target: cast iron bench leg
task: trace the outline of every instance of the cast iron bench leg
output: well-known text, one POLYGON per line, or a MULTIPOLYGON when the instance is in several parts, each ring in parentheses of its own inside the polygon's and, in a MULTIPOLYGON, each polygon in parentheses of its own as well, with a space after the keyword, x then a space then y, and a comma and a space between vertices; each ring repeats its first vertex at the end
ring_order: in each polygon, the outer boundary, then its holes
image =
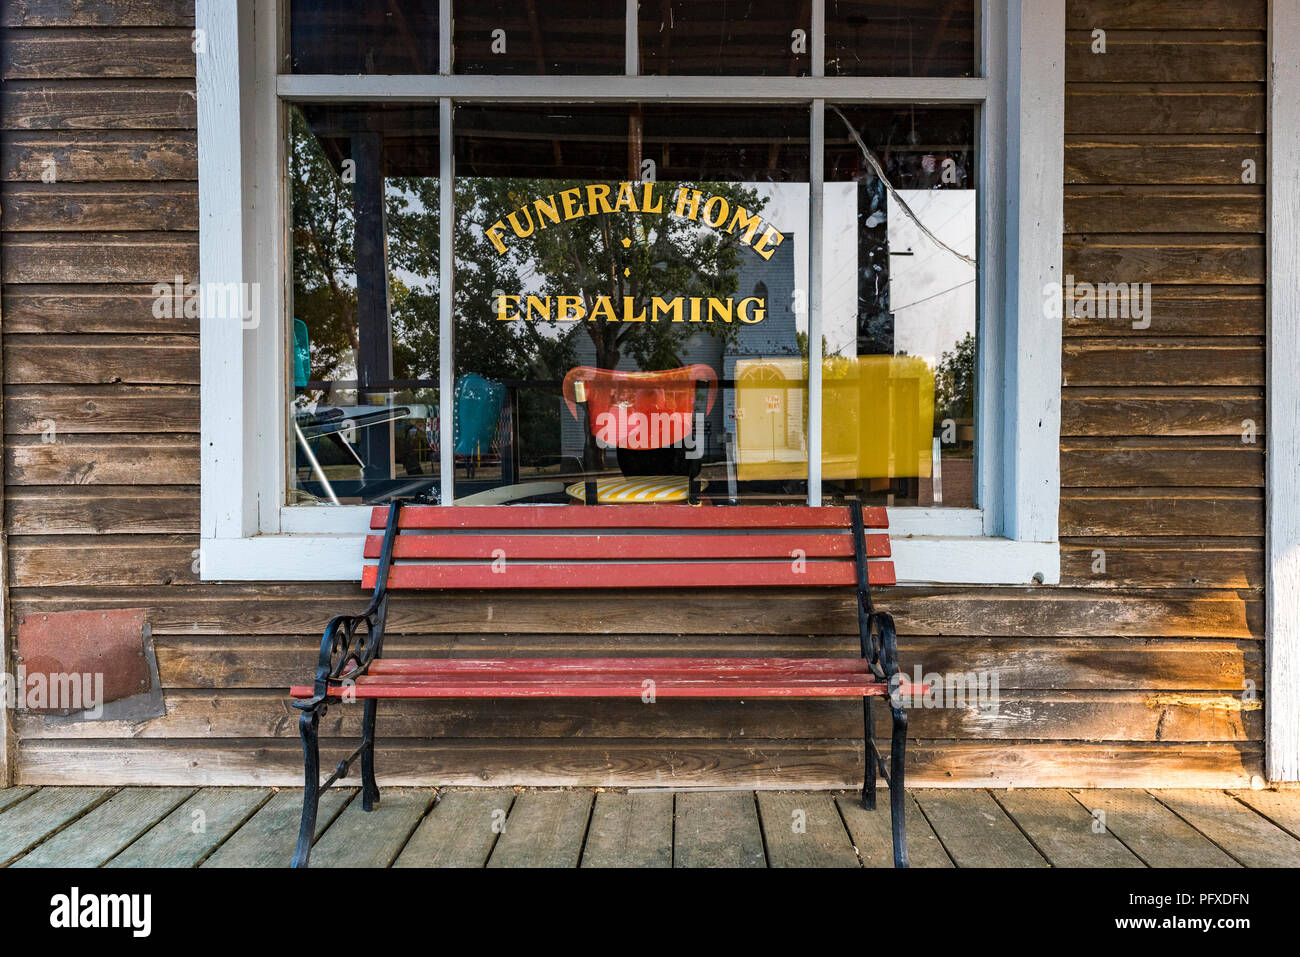
POLYGON ((909 868, 906 834, 905 750, 908 724, 907 714, 901 707, 891 707, 893 722, 889 782, 891 805, 891 822, 895 868, 909 868))
POLYGON ((378 700, 371 698, 366 700, 364 705, 363 748, 361 754, 362 788, 362 806, 364 811, 370 812, 380 800, 380 794, 375 777, 374 762, 375 724, 378 700))
POLYGON ((320 792, 319 775, 319 744, 318 739, 319 717, 318 709, 313 709, 300 715, 300 728, 303 745, 305 778, 304 801, 298 841, 291 866, 295 868, 307 867, 315 832, 320 792))
POLYGON ((879 759, 874 740, 874 727, 871 697, 863 697, 864 726, 864 758, 866 765, 864 769, 864 782, 862 794, 862 805, 867 810, 876 810, 876 784, 879 759))

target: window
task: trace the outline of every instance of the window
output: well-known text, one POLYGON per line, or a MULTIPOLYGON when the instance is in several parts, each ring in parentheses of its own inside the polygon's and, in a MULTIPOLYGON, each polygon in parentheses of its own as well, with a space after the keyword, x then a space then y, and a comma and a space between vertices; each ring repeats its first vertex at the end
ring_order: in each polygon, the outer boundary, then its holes
POLYGON ((205 280, 252 285, 256 312, 239 323, 204 314, 204 578, 351 579, 371 506, 400 496, 445 503, 537 507, 598 497, 603 502, 704 498, 714 504, 833 503, 854 495, 890 507, 902 580, 1023 583, 1055 580, 1060 328, 1043 299, 1061 267, 1061 4, 819 1, 809 4, 536 0, 534 4, 480 3, 451 15, 451 3, 257 1, 236 13, 215 0, 199 0, 199 22, 215 55, 200 59, 201 270, 205 280), (1019 57, 1031 36, 1050 54, 1019 57))

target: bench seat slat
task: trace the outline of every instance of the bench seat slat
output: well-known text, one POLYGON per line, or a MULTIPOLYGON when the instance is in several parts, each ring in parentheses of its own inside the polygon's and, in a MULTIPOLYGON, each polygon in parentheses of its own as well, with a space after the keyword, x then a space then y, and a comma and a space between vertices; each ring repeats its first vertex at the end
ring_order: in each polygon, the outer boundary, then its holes
MULTIPOLYGON (((675 505, 561 506, 516 507, 504 506, 429 506, 409 505, 402 508, 398 523, 403 530, 508 529, 625 529, 629 528, 660 529, 779 529, 797 528, 844 529, 850 522, 848 507, 772 506, 703 507, 694 508, 675 505)), ((888 529, 887 509, 878 506, 862 508, 866 528, 888 529)), ((380 505, 372 510, 371 529, 384 529, 389 508, 380 505)))
MULTIPOLYGON (((787 560, 776 562, 679 562, 648 564, 630 562, 582 565, 507 563, 499 569, 490 564, 395 564, 389 569, 388 589, 500 589, 519 588, 560 589, 809 586, 847 586, 857 584, 853 562, 839 561, 796 563, 787 560)), ((892 561, 871 561, 867 564, 870 585, 876 586, 896 584, 892 561)), ((368 590, 374 588, 378 566, 366 565, 361 586, 368 590)))
MULTIPOLYGON (((801 677, 745 675, 694 677, 667 674, 653 678, 653 687, 644 684, 647 677, 624 674, 551 675, 514 675, 501 678, 457 676, 424 676, 419 680, 363 681, 354 686, 330 688, 330 697, 389 698, 639 698, 651 690, 656 698, 699 698, 856 697, 882 696, 889 693, 888 685, 871 676, 854 674, 827 674, 801 677)), ((294 698, 310 698, 313 692, 309 685, 290 689, 294 698)), ((915 689, 904 678, 899 692, 910 696, 915 689)))
POLYGON ((870 674, 869 663, 861 658, 706 658, 660 657, 584 658, 560 658, 457 659, 431 658, 380 658, 373 660, 367 675, 377 677, 439 675, 584 674, 631 673, 641 675, 680 674, 870 674))
MULTIPOLYGON (((517 560, 562 559, 567 560, 781 558, 792 557, 797 549, 809 558, 852 558, 853 538, 848 534, 802 532, 765 534, 698 534, 686 535, 635 534, 547 535, 530 534, 488 535, 450 534, 402 534, 394 543, 394 559, 434 558, 491 560, 500 553, 517 560)), ((889 535, 879 533, 866 536, 868 558, 890 557, 889 535)), ((383 536, 367 536, 364 556, 370 559, 380 558, 383 536)))

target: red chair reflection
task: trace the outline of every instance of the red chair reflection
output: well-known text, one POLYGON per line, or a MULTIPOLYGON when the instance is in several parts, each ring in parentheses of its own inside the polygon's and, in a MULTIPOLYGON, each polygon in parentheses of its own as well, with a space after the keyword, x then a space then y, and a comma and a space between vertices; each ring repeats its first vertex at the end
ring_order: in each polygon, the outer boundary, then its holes
POLYGON ((718 384, 716 371, 708 365, 696 364, 684 367, 654 372, 629 372, 582 366, 570 370, 563 382, 563 395, 571 413, 582 422, 585 407, 586 453, 583 466, 589 471, 597 465, 592 446, 615 449, 621 473, 626 476, 686 477, 690 480, 692 501, 704 451, 703 418, 708 416, 717 400, 718 384))

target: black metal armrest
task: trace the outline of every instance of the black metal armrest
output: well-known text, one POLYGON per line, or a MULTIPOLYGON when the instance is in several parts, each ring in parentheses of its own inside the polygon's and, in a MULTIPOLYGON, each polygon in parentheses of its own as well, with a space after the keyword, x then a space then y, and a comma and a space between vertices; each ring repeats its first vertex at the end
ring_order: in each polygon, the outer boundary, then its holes
POLYGON ((876 610, 863 602, 859 604, 859 626, 862 657, 868 661, 873 672, 883 681, 888 681, 900 673, 896 632, 894 620, 889 613, 876 610))
POLYGON ((403 502, 396 500, 390 505, 372 599, 364 611, 357 615, 338 615, 331 619, 324 631, 320 647, 312 697, 293 704, 302 711, 314 711, 325 701, 331 686, 355 679, 364 674, 372 661, 381 654, 387 607, 387 581, 395 540, 400 526, 399 517, 403 502))
POLYGON ((293 703, 295 707, 305 711, 316 708, 327 697, 330 686, 353 680, 364 673, 381 649, 383 625, 386 615, 387 595, 358 615, 338 615, 331 619, 323 633, 314 680, 313 698, 293 703))
POLYGON ((873 611, 869 616, 871 631, 877 650, 877 661, 887 679, 899 674, 897 639, 894 620, 889 613, 881 611, 873 611))

